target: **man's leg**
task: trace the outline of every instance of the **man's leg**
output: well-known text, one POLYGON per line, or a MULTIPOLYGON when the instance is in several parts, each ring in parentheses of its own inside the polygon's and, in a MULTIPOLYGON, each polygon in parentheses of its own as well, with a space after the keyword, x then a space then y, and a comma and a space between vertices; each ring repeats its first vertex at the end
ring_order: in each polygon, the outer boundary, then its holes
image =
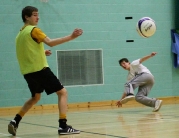
POLYGON ((28 112, 29 109, 39 101, 41 97, 41 93, 36 93, 35 96, 26 101, 24 105, 21 109, 20 111, 24 112, 24 114, 28 112))
POLYGON ((153 87, 151 85, 153 84, 147 84, 143 86, 141 86, 139 87, 138 92, 136 95, 135 100, 140 103, 147 106, 151 107, 155 107, 155 103, 157 99, 155 98, 151 98, 147 97, 147 96, 149 92, 149 87, 153 87))
POLYGON ((131 81, 130 81, 126 83, 124 87, 125 87, 125 91, 127 96, 130 95, 134 95, 134 91, 135 87, 134 89, 131 81))
POLYGON ((67 108, 67 92, 65 88, 64 88, 59 91, 57 91, 58 99, 59 115, 59 128, 58 133, 62 135, 62 134, 66 135, 64 134, 79 134, 80 132, 81 131, 77 130, 66 124, 67 120, 66 118, 67 108))
POLYGON ((148 74, 143 74, 140 79, 140 81, 145 82, 146 82, 146 83, 140 86, 139 85, 138 93, 137 93, 135 98, 137 102, 138 102, 142 104, 150 107, 154 107, 154 110, 153 111, 155 112, 159 110, 162 104, 162 100, 158 100, 155 98, 151 98, 147 97, 150 91, 154 84, 154 79, 152 75, 148 74))
POLYGON ((140 103, 150 107, 154 107, 155 105, 156 99, 154 98, 150 98, 146 96, 149 94, 149 93, 154 84, 154 79, 152 75, 146 73, 142 74, 140 78, 139 77, 137 81, 140 82, 144 82, 139 86, 138 93, 137 93, 135 98, 136 100, 136 101, 140 103))
POLYGON ((121 101, 122 104, 126 103, 131 100, 136 99, 136 101, 140 102, 141 101, 142 103, 141 98, 142 98, 141 95, 145 95, 144 93, 146 92, 146 96, 152 87, 154 83, 154 79, 152 75, 147 73, 142 73, 137 75, 134 78, 125 84, 125 91, 127 96, 122 100, 121 101), (138 87, 139 87, 138 93, 134 98, 134 90, 138 87), (146 86, 144 85, 148 85, 147 89, 145 90, 143 89, 142 91, 143 86, 146 86), (143 92, 140 92, 141 91, 143 92))
POLYGON ((67 105, 67 92, 65 88, 63 88, 63 89, 57 92, 58 97, 58 101, 59 115, 59 119, 60 127, 65 128, 66 128, 66 119, 67 105))
POLYGON ((127 102, 135 99, 134 92, 135 88, 137 88, 140 84, 141 83, 135 80, 139 80, 138 79, 141 75, 142 74, 135 76, 132 80, 128 81, 124 86, 124 89, 126 90, 124 90, 126 94, 126 97, 124 98, 120 101, 121 103, 122 104, 128 103, 127 102))
POLYGON ((137 94, 135 98, 137 102, 138 102, 142 104, 150 107, 154 107, 153 111, 155 112, 159 111, 160 107, 161 109, 162 104, 162 100, 159 100, 155 98, 151 98, 147 97, 148 93, 149 93, 150 89, 152 86, 149 84, 145 86, 140 86, 137 94))
POLYGON ((26 101, 22 108, 20 110, 16 115, 14 119, 9 123, 8 128, 8 132, 13 135, 15 136, 16 134, 16 130, 18 127, 19 123, 24 115, 28 112, 28 110, 40 100, 41 95, 40 93, 36 93, 35 96, 26 101))

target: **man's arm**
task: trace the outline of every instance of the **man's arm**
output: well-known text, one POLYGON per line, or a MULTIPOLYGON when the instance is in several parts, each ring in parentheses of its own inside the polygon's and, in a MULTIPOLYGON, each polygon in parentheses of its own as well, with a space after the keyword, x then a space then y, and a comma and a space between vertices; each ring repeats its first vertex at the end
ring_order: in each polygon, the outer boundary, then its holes
POLYGON ((50 39, 49 37, 44 38, 43 42, 49 46, 51 47, 64 43, 72 40, 76 38, 81 35, 82 35, 83 32, 82 29, 75 29, 71 35, 59 38, 54 39, 50 39))
POLYGON ((140 64, 141 63, 156 55, 157 53, 156 52, 152 52, 151 54, 144 57, 139 60, 140 64))

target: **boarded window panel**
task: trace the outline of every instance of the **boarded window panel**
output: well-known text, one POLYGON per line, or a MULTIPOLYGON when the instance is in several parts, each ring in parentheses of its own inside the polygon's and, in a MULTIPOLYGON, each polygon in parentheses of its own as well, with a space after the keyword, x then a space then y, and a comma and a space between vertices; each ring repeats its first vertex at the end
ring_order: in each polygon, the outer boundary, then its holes
POLYGON ((58 77, 64 86, 79 85, 86 85, 99 84, 103 84, 103 79, 102 60, 102 50, 76 50, 72 51, 57 51, 58 69, 58 77))

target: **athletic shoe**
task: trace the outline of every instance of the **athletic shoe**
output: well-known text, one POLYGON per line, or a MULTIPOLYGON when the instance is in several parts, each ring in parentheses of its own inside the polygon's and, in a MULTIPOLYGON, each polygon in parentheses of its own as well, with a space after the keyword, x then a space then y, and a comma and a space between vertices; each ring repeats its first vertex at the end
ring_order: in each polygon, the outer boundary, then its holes
POLYGON ((135 99, 135 96, 132 94, 131 94, 127 96, 120 101, 121 103, 122 104, 128 103, 127 102, 135 99))
POLYGON ((16 125, 16 121, 14 120, 12 120, 8 125, 8 132, 14 136, 16 136, 16 131, 18 127, 18 125, 16 125))
POLYGON ((157 100, 155 103, 155 108, 154 106, 153 112, 155 112, 159 111, 162 105, 162 100, 157 100))
POLYGON ((64 135, 75 134, 79 134, 80 132, 81 131, 71 128, 73 127, 68 126, 64 129, 63 129, 60 127, 59 126, 58 133, 60 135, 64 135))

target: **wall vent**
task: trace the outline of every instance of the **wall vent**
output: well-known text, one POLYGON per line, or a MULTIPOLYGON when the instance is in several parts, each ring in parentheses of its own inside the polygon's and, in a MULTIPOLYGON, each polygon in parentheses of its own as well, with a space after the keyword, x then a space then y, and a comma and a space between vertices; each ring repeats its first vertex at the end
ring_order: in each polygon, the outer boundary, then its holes
POLYGON ((58 77, 61 82, 64 86, 84 85, 90 85, 103 84, 103 74, 102 55, 102 50, 100 49, 96 49, 92 50, 77 50, 57 51, 57 55, 58 77))

